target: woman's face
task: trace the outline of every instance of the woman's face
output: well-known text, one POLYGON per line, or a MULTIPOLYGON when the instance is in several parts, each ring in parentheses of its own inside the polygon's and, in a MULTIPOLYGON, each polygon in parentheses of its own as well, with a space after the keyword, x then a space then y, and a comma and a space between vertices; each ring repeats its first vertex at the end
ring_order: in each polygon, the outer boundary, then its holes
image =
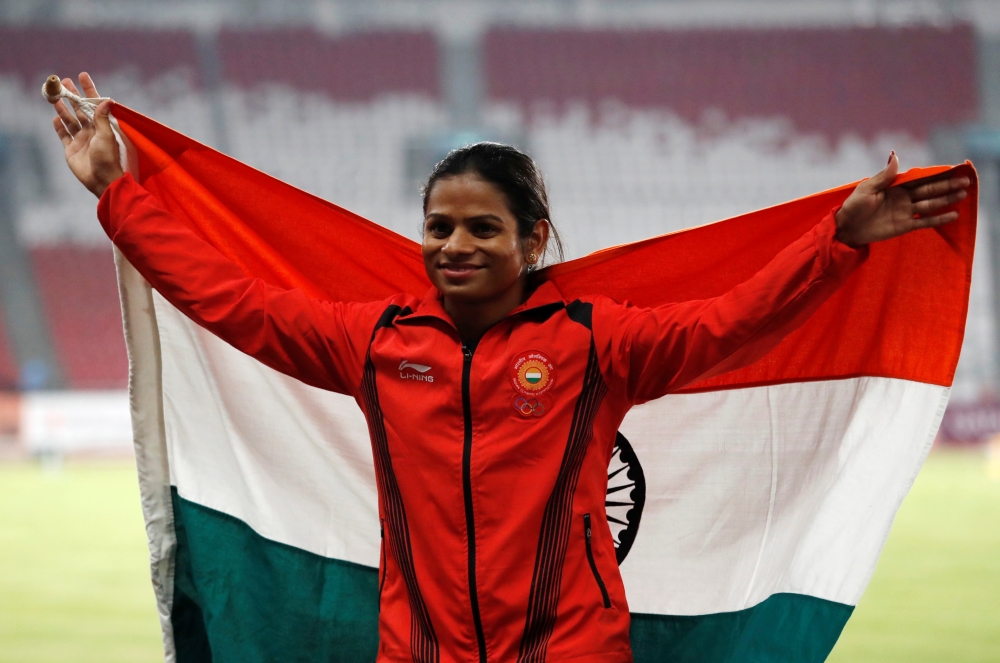
POLYGON ((525 241, 518 236, 516 219, 508 208, 506 197, 496 186, 481 179, 476 174, 468 173, 437 180, 428 197, 423 233, 422 252, 426 270, 431 281, 445 297, 457 303, 480 304, 498 298, 518 287, 527 264, 526 257, 529 252, 538 253, 536 233, 525 241))

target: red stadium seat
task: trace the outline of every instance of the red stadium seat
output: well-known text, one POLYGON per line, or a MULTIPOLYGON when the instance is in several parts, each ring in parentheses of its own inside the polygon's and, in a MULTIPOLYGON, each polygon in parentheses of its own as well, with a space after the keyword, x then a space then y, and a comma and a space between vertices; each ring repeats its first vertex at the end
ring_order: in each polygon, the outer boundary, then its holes
POLYGON ((65 245, 50 247, 36 247, 31 250, 32 262, 40 296, 42 300, 57 358, 63 369, 67 385, 72 388, 123 388, 127 386, 128 368, 114 264, 110 247, 94 248, 65 245))
POLYGON ((331 37, 309 30, 269 30, 247 31, 223 30, 219 36, 219 48, 225 80, 242 87, 271 83, 285 84, 304 91, 322 92, 339 101, 368 101, 387 93, 414 93, 436 99, 440 96, 437 43, 433 33, 415 31, 367 32, 331 37))
POLYGON ((18 383, 18 368, 7 336, 6 327, 6 322, 2 317, 2 310, 0 310, 0 390, 7 390, 15 388, 18 383))
POLYGON ((194 34, 180 30, 156 30, 101 28, 70 29, 45 27, 27 28, 0 27, 0 72, 17 77, 31 88, 39 87, 46 76, 54 73, 75 78, 78 72, 105 73, 134 70, 142 79, 152 78, 178 68, 185 68, 191 73, 193 83, 199 84, 198 67, 198 55, 194 34))
POLYGON ((514 101, 529 109, 540 100, 561 105, 577 100, 597 104, 610 98, 636 108, 667 108, 689 121, 698 121, 707 109, 720 109, 730 118, 761 117, 789 117, 799 131, 823 133, 832 139, 849 132, 871 137, 879 133, 903 131, 923 140, 934 126, 959 124, 974 119, 977 109, 975 35, 970 26, 951 27, 688 30, 546 30, 494 29, 487 34, 483 48, 489 98, 498 101, 514 101))

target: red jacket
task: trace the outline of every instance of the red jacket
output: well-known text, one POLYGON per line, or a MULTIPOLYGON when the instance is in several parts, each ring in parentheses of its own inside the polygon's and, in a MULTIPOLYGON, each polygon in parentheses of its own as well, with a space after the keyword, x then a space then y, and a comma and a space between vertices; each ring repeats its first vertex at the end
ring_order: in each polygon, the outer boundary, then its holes
POLYGON ((434 289, 421 299, 404 293, 383 301, 359 304, 321 301, 247 277, 241 269, 158 206, 156 201, 127 175, 108 187, 99 204, 99 217, 109 236, 154 288, 190 318, 245 353, 310 385, 354 396, 366 416, 373 446, 383 532, 379 661, 455 662, 630 661, 629 612, 605 510, 608 467, 619 424, 631 406, 659 397, 707 375, 743 365, 760 357, 828 297, 867 256, 836 241, 832 213, 749 280, 718 298, 644 309, 598 297, 567 302, 553 283, 542 283, 526 301, 484 334, 477 347, 466 349, 434 289))

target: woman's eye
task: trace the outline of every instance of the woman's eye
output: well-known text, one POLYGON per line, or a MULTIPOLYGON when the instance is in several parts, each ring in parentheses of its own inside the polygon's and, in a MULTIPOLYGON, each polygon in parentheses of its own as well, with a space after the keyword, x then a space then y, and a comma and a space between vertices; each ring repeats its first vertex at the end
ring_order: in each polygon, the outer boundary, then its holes
POLYGON ((446 236, 450 233, 451 229, 447 224, 441 223, 432 223, 427 226, 427 232, 437 237, 441 237, 446 236))
POLYGON ((490 236, 496 233, 496 228, 489 224, 478 224, 474 227, 473 231, 476 235, 483 236, 490 236))

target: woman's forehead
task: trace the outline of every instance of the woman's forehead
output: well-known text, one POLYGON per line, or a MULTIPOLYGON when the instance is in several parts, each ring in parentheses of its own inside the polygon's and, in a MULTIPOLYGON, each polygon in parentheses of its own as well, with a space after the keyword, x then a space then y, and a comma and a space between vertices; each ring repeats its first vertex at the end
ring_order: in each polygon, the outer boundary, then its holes
POLYGON ((469 173, 440 179, 434 185, 428 197, 426 216, 439 215, 454 218, 471 218, 492 215, 504 220, 514 220, 502 191, 492 183, 486 181, 474 174, 469 173))

